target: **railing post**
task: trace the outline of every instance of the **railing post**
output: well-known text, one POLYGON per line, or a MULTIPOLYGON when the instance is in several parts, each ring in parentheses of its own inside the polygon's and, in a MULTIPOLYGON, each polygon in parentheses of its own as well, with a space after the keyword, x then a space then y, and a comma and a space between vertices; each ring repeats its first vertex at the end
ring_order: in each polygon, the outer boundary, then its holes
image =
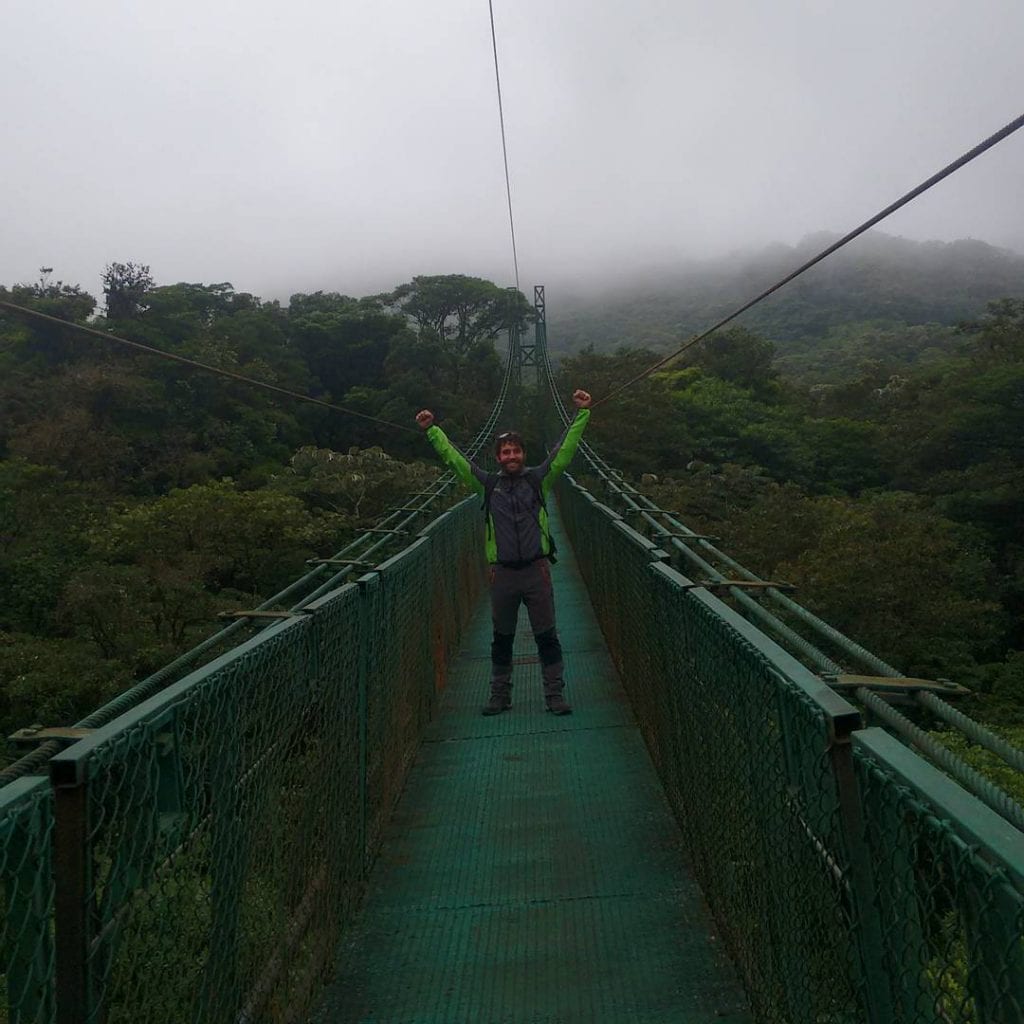
POLYGON ((360 602, 359 606, 358 699, 359 760, 359 825, 360 875, 364 880, 369 869, 368 842, 368 682, 370 653, 369 648, 369 590, 368 581, 374 577, 363 577, 358 580, 360 602))
POLYGON ((89 950, 89 925, 91 894, 91 855, 89 847, 89 788, 86 767, 82 762, 51 762, 51 781, 54 790, 55 966, 56 1024, 83 1024, 91 1018, 95 1009, 89 950))
POLYGON ((860 793, 854 773, 851 737, 853 731, 831 718, 830 723, 831 739, 829 753, 837 790, 839 815, 848 868, 849 891, 854 921, 852 933, 856 962, 849 966, 858 972, 857 989, 869 1024, 890 1024, 895 1018, 890 989, 889 973, 885 965, 882 923, 876 901, 876 889, 871 854, 866 840, 860 793))

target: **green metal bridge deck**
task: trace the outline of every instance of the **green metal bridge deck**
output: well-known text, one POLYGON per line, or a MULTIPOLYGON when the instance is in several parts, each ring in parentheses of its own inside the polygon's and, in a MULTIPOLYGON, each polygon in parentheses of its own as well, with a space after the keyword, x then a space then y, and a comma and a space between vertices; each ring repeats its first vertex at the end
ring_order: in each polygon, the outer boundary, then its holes
POLYGON ((733 968, 717 944, 712 920, 684 861, 682 839, 607 651, 572 551, 553 514, 562 557, 552 571, 573 716, 556 718, 544 711, 539 664, 524 609, 516 642, 513 710, 490 719, 479 714, 487 693, 491 625, 486 598, 481 603, 387 832, 362 916, 338 958, 338 975, 318 1019, 324 1022, 451 1024, 455 1022, 745 1022, 751 1019, 733 968))

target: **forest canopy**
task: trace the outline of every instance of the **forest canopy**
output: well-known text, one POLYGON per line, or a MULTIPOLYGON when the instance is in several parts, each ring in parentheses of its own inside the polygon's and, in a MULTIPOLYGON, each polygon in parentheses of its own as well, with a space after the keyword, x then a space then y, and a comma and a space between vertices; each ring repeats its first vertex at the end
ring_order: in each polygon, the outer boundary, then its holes
MULTIPOLYGON (((415 431, 405 432, 295 401, 44 321, 0 312, 0 727, 7 732, 34 723, 67 725, 214 631, 218 611, 263 600, 302 573, 307 558, 330 554, 439 472, 415 431)), ((481 279, 459 275, 417 277, 386 294, 359 298, 333 292, 295 293, 286 305, 235 290, 230 283, 157 285, 144 263, 109 264, 103 275, 104 302, 43 270, 35 283, 0 287, 2 300, 412 428, 413 413, 429 401, 457 437, 471 433, 487 415, 503 374, 493 339, 533 315, 523 297, 481 279)))
MULTIPOLYGON (((722 537, 723 548, 765 577, 796 583, 801 602, 908 674, 951 677, 976 689, 972 710, 998 725, 1024 725, 1024 307, 1020 297, 978 299, 972 314, 954 322, 824 321, 799 317, 774 333, 750 325, 730 327, 596 411, 588 435, 605 456, 695 529, 722 537)), ((0 324, 0 728, 70 723, 213 632, 216 612, 263 599, 300 574, 308 558, 330 553, 439 471, 419 437, 286 399, 44 322, 3 313, 0 324)), ((401 424, 426 403, 443 414, 452 437, 467 438, 485 418, 502 379, 498 343, 511 323, 528 330, 532 309, 521 294, 466 275, 420 276, 383 294, 359 297, 320 291, 269 302, 222 283, 156 284, 144 263, 113 263, 104 272, 103 301, 43 270, 37 282, 0 287, 5 300, 401 424)), ((636 295, 619 309, 613 346, 602 336, 561 359, 561 384, 602 396, 655 361, 665 350, 648 347, 650 319, 628 317, 636 295)), ((839 303, 865 308, 882 300, 846 295, 839 303)), ((851 279, 866 289, 864 267, 851 279)), ((968 249, 967 274, 980 256, 968 249)))

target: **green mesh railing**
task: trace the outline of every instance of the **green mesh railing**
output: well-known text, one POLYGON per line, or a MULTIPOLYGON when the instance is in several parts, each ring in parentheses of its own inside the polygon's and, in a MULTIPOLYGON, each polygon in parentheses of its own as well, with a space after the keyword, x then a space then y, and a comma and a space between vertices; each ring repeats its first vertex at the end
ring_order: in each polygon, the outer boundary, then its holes
POLYGON ((864 817, 861 835, 867 854, 863 865, 874 891, 877 924, 869 950, 879 967, 878 983, 872 992, 877 1017, 915 1024, 971 1024, 1024 1021, 1024 863, 1021 833, 880 729, 869 729, 854 735, 854 758, 858 790, 864 817))
MULTIPOLYGON (((106 986, 105 944, 123 931, 126 911, 106 918, 121 891, 129 891, 152 870, 132 865, 137 848, 170 864, 174 845, 183 835, 196 838, 175 855, 161 904, 162 868, 153 895, 141 899, 138 930, 152 946, 135 945, 137 963, 174 964, 173 978, 192 977, 167 955, 193 956, 198 935, 224 923, 197 918, 216 881, 203 888, 186 864, 190 855, 205 865, 212 821, 209 808, 222 800, 246 800, 263 785, 302 793, 311 753, 306 744, 320 729, 317 752, 333 742, 338 772, 358 786, 359 855, 336 848, 359 871, 373 851, 432 707, 432 693, 444 683, 447 663, 458 646, 463 625, 481 586, 480 521, 472 500, 430 522, 411 547, 347 589, 337 569, 325 596, 306 601, 290 622, 269 628, 178 684, 164 684, 150 697, 147 683, 112 705, 110 714, 96 713, 97 735, 110 736, 102 748, 112 765, 109 777, 96 783, 89 807, 72 808, 62 800, 57 878, 64 893, 71 875, 78 897, 102 906, 95 939, 100 953, 84 974, 106 986), (121 732, 132 715, 176 696, 184 685, 192 695, 172 716, 173 728, 133 727, 130 741, 121 732), (211 750, 227 758, 239 728, 245 739, 238 764, 245 765, 247 784, 237 793, 216 780, 233 777, 233 762, 213 759, 211 750), (338 685, 320 692, 309 688, 326 665, 351 688, 342 707, 330 704, 344 692, 338 685), (83 831, 90 816, 112 824, 87 855, 83 831), (190 914, 177 915, 178 897, 188 897, 177 869, 192 879, 190 914), (413 690, 395 690, 395 682, 418 679, 413 690), (283 775, 278 781, 264 775, 270 766, 283 775), (259 691, 265 703, 246 703, 259 691), (293 765, 290 759, 298 748, 303 754, 293 765)), ((54 1020, 53 797, 49 781, 27 774, 0 788, 0 889, 4 898, 3 968, 7 991, 0 1021, 39 1022, 54 1020)), ((59 918, 76 921, 79 934, 60 961, 80 959, 91 923, 82 923, 80 905, 62 903, 59 918)), ((367 534, 359 561, 377 556, 386 542, 367 534)), ((49 753, 24 759, 32 772, 52 766, 49 753)), ((76 980, 73 998, 91 1007, 96 993, 80 992, 76 980)), ((311 849, 300 831, 289 838, 307 852, 311 849)), ((309 905, 284 930, 303 925, 309 905)), ((292 953, 286 953, 270 973, 282 971, 292 953)), ((327 763, 314 766, 331 778, 335 768, 327 763)), ((272 929, 280 924, 265 914, 261 920, 272 929)), ((337 938, 327 931, 321 942, 337 938)))
POLYGON ((333 959, 337 940, 355 907, 395 802, 483 579, 478 508, 470 499, 437 519, 410 547, 359 580, 331 593, 138 706, 52 759, 57 848, 58 983, 63 1019, 106 1024, 181 1021, 302 1021, 333 959), (453 595, 452 571, 460 584, 453 595))
POLYGON ((47 1024, 55 1019, 53 980, 54 963, 52 849, 53 827, 51 788, 46 779, 31 778, 20 780, 4 789, 0 798, 0 891, 2 898, 3 971, 6 1002, 0 1009, 0 1020, 12 1024, 47 1024))
POLYGON ((859 711, 737 612, 670 566, 667 554, 567 476, 559 486, 560 508, 615 663, 685 839, 693 868, 760 1022, 1015 1022, 1024 1021, 1024 835, 892 737, 875 729, 862 730, 859 711))
POLYGON ((696 874, 760 1020, 776 1021, 853 1020, 856 1001, 849 965, 853 958, 850 909, 834 897, 843 859, 837 788, 827 753, 831 735, 846 733, 860 721, 854 709, 717 599, 693 585, 662 560, 666 555, 567 477, 559 490, 560 508, 614 660, 671 805, 679 821, 696 874))

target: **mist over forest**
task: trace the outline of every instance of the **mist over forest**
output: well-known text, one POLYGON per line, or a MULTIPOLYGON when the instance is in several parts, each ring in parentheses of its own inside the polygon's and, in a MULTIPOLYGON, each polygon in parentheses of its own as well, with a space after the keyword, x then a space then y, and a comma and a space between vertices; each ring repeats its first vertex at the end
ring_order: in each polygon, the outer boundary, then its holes
MULTIPOLYGON (((842 375, 827 357, 853 331, 923 329, 929 337, 981 314, 989 301, 1018 294, 1024 289, 1024 255, 977 240, 918 242, 873 230, 822 262, 742 316, 739 323, 773 341, 780 371, 800 378, 814 370, 830 380, 842 375)), ((590 344, 601 352, 626 343, 671 351, 754 297, 839 239, 838 235, 822 232, 807 236, 793 247, 779 243, 757 250, 738 251, 720 259, 650 268, 640 277, 611 278, 596 291, 548 290, 549 343, 555 353, 571 352, 590 344)), ((892 338, 893 357, 900 361, 903 346, 892 338)))

